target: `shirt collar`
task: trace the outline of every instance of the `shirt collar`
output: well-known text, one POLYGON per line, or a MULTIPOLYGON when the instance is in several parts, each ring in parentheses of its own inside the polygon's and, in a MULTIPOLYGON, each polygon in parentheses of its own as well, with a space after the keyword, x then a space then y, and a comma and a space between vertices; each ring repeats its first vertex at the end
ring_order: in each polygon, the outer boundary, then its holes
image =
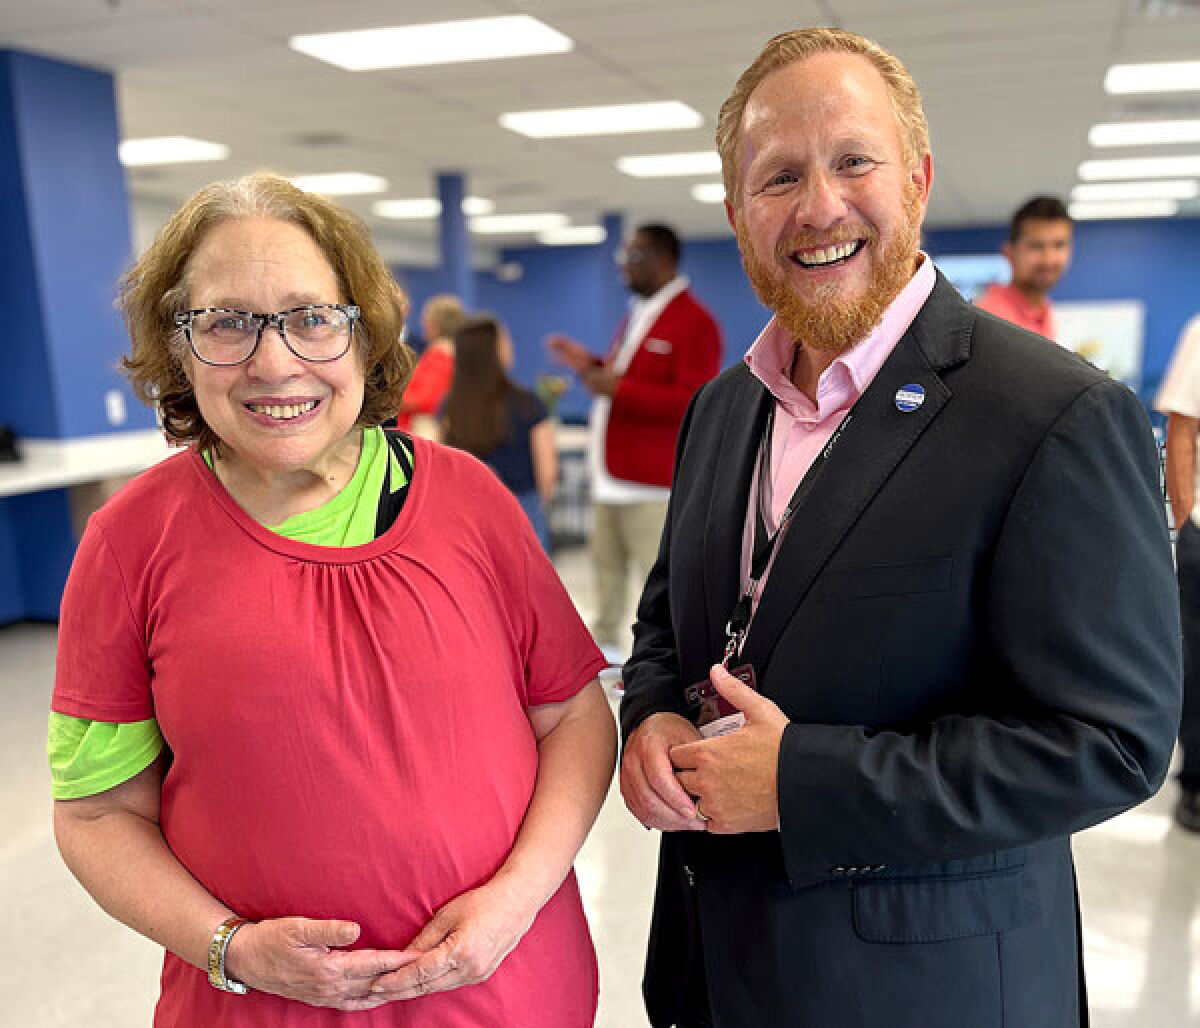
POLYGON ((921 251, 919 266, 911 279, 886 309, 879 323, 866 337, 835 359, 819 378, 816 406, 791 382, 790 373, 796 342, 792 334, 773 316, 743 358, 748 368, 766 387, 785 410, 796 419, 815 423, 851 406, 868 387, 882 365, 912 323, 932 291, 936 278, 932 260, 921 251))

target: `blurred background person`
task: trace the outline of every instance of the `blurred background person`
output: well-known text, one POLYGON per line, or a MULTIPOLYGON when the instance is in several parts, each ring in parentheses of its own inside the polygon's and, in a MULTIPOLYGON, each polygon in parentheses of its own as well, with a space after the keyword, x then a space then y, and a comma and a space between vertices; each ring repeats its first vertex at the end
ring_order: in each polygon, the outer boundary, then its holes
POLYGON ((66 864, 105 911, 166 948, 156 1025, 330 1025, 320 1006, 358 1012, 361 1025, 587 1024, 597 1000, 597 967, 571 865, 607 790, 615 757, 612 717, 595 675, 604 663, 516 504, 492 474, 454 450, 377 427, 396 406, 411 367, 411 352, 400 340, 405 302, 359 220, 334 204, 271 174, 201 189, 173 216, 124 281, 120 301, 133 341, 126 367, 139 394, 157 404, 167 436, 188 448, 138 477, 89 520, 64 596, 49 743, 57 841, 66 864))
POLYGON ((439 294, 430 298, 422 308, 420 319, 422 334, 426 344, 416 364, 396 417, 396 429, 430 438, 436 434, 435 417, 449 389, 454 376, 455 356, 453 337, 466 315, 459 298, 450 294, 439 294))
POLYGON ((651 223, 638 226, 619 255, 619 265, 632 297, 628 316, 619 327, 606 359, 595 358, 580 342, 558 333, 547 338, 551 355, 575 372, 593 397, 590 424, 590 468, 594 518, 591 540, 596 612, 591 632, 612 664, 622 663, 628 654, 620 633, 629 623, 629 577, 631 572, 639 589, 655 560, 666 514, 676 441, 686 408, 696 390, 720 371, 722 337, 716 320, 690 291, 688 278, 679 273, 681 243, 676 233, 666 225, 651 223))
POLYGON ((1198 465, 1197 458, 1197 436, 1200 431, 1200 315, 1189 322, 1183 331, 1156 400, 1156 409, 1167 415, 1166 456, 1166 484, 1176 533, 1176 566, 1180 595, 1184 666, 1184 703, 1179 735, 1182 763, 1178 777, 1180 792, 1174 811, 1175 822, 1189 832, 1200 833, 1200 506, 1196 505, 1198 465))
POLYGON ((1072 242, 1072 223, 1063 202, 1055 196, 1036 196, 1023 204, 1011 218, 1008 241, 1001 248, 1011 267, 1010 284, 1003 286, 993 282, 975 304, 982 309, 1051 340, 1057 340, 1054 314, 1049 294, 1067 270, 1070 262, 1072 242))
POLYGON ((453 381, 443 407, 440 429, 443 442, 471 453, 489 466, 519 501, 544 549, 549 553, 550 539, 545 507, 553 496, 559 473, 553 423, 543 402, 532 392, 513 383, 508 374, 514 362, 513 344, 507 329, 489 314, 466 319, 454 334, 456 361, 453 381))

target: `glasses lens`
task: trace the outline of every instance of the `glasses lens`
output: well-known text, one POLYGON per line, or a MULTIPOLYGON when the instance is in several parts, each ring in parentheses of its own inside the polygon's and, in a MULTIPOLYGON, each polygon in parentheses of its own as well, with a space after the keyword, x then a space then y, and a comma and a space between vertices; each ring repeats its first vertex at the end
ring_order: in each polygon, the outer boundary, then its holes
POLYGON ((344 311, 336 307, 324 305, 317 305, 290 311, 284 319, 284 326, 288 342, 299 355, 310 360, 331 360, 341 356, 345 352, 349 341, 351 320, 344 311))
POLYGON ((245 359, 254 347, 257 336, 257 321, 247 313, 230 310, 215 310, 198 314, 193 317, 191 331, 192 345, 200 359, 215 364, 236 364, 245 359))

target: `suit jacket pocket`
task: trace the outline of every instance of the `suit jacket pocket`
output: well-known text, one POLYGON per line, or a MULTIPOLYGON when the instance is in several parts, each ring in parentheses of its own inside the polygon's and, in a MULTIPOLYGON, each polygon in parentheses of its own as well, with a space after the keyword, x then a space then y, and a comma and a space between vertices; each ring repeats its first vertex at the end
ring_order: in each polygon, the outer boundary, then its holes
POLYGON ((948 878, 898 881, 855 882, 853 910, 855 932, 865 941, 879 943, 926 943, 998 933, 1032 922, 1040 916, 1040 908, 1034 884, 1023 869, 1017 868, 1004 872, 948 878))
POLYGON ((819 577, 815 596, 820 599, 862 598, 947 591, 950 587, 953 559, 947 556, 895 563, 881 564, 827 570, 819 577))

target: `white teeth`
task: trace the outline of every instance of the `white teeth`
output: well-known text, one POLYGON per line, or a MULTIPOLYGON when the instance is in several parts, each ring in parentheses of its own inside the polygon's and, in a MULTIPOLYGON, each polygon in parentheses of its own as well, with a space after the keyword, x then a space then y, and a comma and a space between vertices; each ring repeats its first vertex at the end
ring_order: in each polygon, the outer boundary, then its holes
POLYGON ((278 420, 288 420, 296 417, 311 410, 317 405, 317 401, 308 401, 298 404, 276 405, 248 405, 251 410, 257 413, 264 414, 278 420))
POLYGON ((850 242, 817 250, 803 255, 797 253, 796 258, 798 262, 807 267, 814 267, 828 264, 847 257, 854 253, 857 246, 857 242, 850 242))

